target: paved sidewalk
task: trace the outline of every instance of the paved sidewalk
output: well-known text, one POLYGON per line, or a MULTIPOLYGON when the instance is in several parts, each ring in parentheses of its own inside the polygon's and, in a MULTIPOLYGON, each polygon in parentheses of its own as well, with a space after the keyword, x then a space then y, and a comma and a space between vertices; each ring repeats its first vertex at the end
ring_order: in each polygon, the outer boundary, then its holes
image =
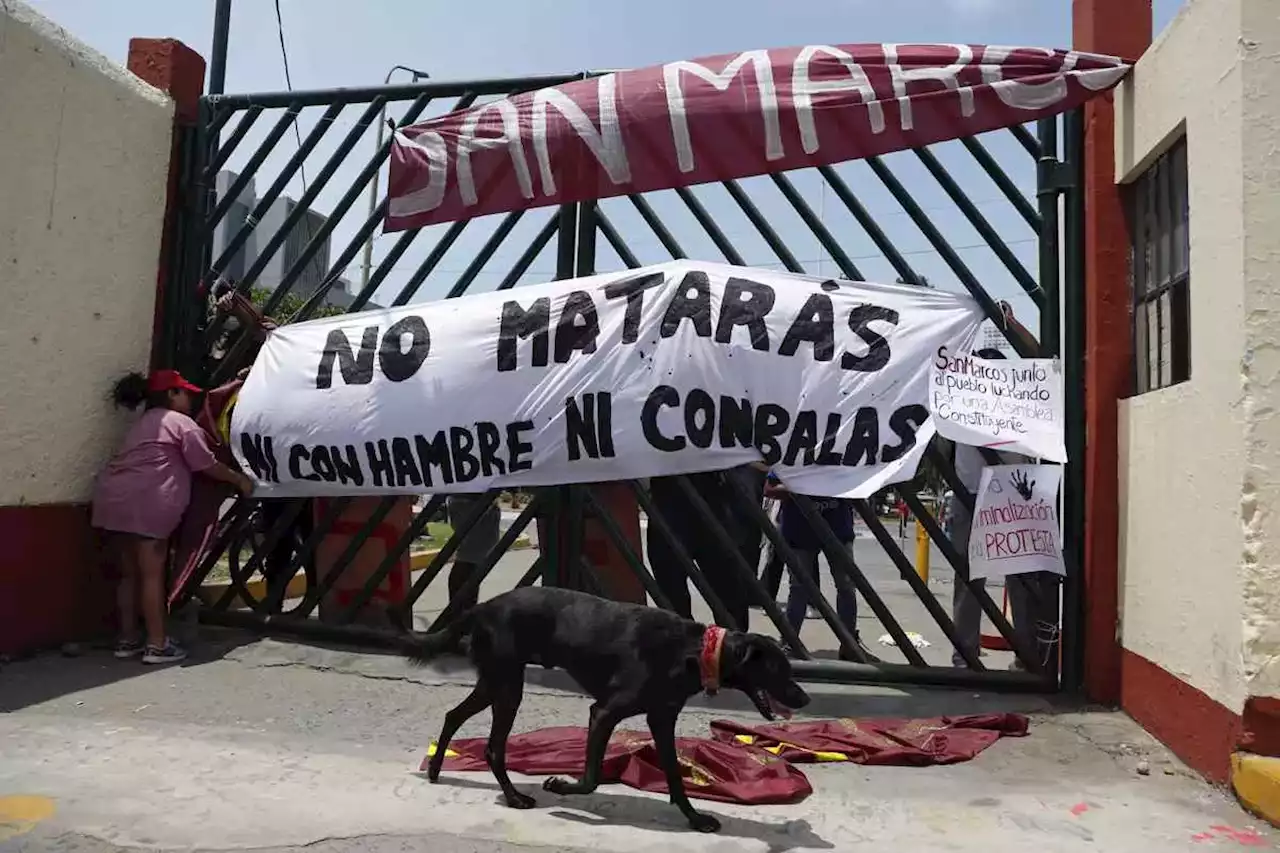
MULTIPOLYGON (((393 657, 303 646, 208 631, 193 660, 178 668, 150 669, 97 652, 78 658, 48 656, 0 668, 0 776, 0 853, 47 851, 109 852, 127 849, 369 851, 624 851, 630 853, 695 851, 884 850, 919 851, 1173 851, 1240 846, 1255 823, 1224 794, 1193 777, 1123 715, 1058 710, 1039 698, 861 688, 818 688, 812 709, 815 716, 929 715, 1012 708, 1035 714, 1030 737, 999 742, 973 762, 940 768, 807 767, 816 793, 799 805, 750 808, 704 803, 725 821, 721 835, 693 834, 663 798, 611 786, 589 797, 561 798, 541 791, 536 780, 517 778, 517 784, 539 797, 539 808, 523 813, 500 806, 494 781, 486 774, 452 774, 433 787, 414 772, 445 711, 467 693, 467 670, 415 670, 393 657), (30 820, 23 824, 12 812, 25 809, 30 820)), ((587 700, 558 688, 558 675, 532 671, 518 729, 586 721, 587 700)), ((714 717, 752 718, 746 702, 724 695, 687 711, 680 722, 684 733, 701 734, 714 717)), ((486 715, 466 726, 461 737, 486 733, 486 715)), ((1272 844, 1261 828, 1257 844, 1272 844)))

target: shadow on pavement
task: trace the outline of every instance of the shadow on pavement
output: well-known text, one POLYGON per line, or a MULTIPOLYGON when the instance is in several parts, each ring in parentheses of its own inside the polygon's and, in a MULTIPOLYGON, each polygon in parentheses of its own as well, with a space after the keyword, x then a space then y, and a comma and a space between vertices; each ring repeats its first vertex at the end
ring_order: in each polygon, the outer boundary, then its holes
MULTIPOLYGON (((538 808, 552 808, 547 813, 557 818, 586 825, 623 825, 651 831, 694 833, 676 807, 665 800, 645 796, 596 792, 588 795, 563 797, 547 792, 539 785, 518 785, 517 789, 538 801, 538 808)), ((713 814, 721 823, 721 830, 712 837, 731 839, 757 839, 768 845, 770 853, 784 853, 791 850, 832 850, 835 846, 816 834, 808 822, 801 820, 778 822, 758 821, 718 812, 715 803, 695 801, 695 808, 713 814)), ((450 775, 441 777, 439 784, 477 790, 490 790, 495 793, 497 804, 506 806, 496 782, 450 775)), ((426 784, 425 774, 421 774, 422 781, 426 784)))
POLYGON ((188 648, 189 656, 180 663, 160 667, 143 665, 138 659, 117 660, 111 654, 113 643, 108 639, 78 644, 84 651, 76 654, 49 652, 14 661, 0 668, 0 712, 11 712, 38 705, 73 694, 168 669, 197 667, 220 659, 241 646, 257 641, 258 637, 245 633, 205 628, 201 629, 198 641, 190 641, 191 626, 178 624, 172 629, 176 638, 188 648))

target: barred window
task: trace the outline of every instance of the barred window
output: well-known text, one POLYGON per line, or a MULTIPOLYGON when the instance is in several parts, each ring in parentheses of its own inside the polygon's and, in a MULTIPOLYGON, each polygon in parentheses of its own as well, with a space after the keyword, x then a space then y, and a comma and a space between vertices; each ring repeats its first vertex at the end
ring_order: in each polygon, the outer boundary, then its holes
POLYGON ((1129 188, 1130 232, 1132 236, 1130 273, 1133 303, 1134 377, 1133 394, 1140 394, 1174 385, 1190 378, 1189 280, 1189 218, 1187 179, 1187 151, 1185 136, 1154 162, 1129 188))

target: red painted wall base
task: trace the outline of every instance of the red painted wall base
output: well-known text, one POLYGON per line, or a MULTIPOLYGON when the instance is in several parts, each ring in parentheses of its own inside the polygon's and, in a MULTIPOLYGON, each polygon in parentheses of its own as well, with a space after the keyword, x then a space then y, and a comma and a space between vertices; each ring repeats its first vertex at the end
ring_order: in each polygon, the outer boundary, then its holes
POLYGON ((1280 700, 1255 697, 1247 700, 1243 715, 1237 714, 1145 658, 1125 649, 1121 661, 1121 704, 1123 709, 1192 768, 1214 782, 1226 784, 1230 777, 1230 757, 1234 751, 1243 751, 1280 757, 1280 700))
POLYGON ((114 585, 102 571, 89 521, 87 505, 48 505, 21 507, 0 507, 0 654, 21 654, 73 641, 111 634, 114 613, 114 585))

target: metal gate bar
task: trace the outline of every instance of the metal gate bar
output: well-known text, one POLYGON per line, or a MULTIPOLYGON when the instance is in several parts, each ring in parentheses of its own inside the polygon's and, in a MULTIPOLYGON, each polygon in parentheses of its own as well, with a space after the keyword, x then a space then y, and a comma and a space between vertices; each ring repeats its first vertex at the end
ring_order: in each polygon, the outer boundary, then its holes
POLYGON ((390 574, 400 559, 408 553, 413 543, 427 527, 431 520, 445 506, 446 498, 442 495, 433 495, 418 513, 351 601, 335 618, 338 625, 350 624, 372 598, 375 592, 390 574))
MULTIPOLYGON (((450 601, 428 628, 428 632, 434 632, 443 628, 458 616, 456 600, 467 600, 473 595, 477 595, 481 585, 498 561, 511 547, 527 527, 537 516, 541 510, 542 496, 535 497, 476 567, 459 591, 457 599, 450 601)), ((487 510, 491 503, 484 508, 487 510)))

